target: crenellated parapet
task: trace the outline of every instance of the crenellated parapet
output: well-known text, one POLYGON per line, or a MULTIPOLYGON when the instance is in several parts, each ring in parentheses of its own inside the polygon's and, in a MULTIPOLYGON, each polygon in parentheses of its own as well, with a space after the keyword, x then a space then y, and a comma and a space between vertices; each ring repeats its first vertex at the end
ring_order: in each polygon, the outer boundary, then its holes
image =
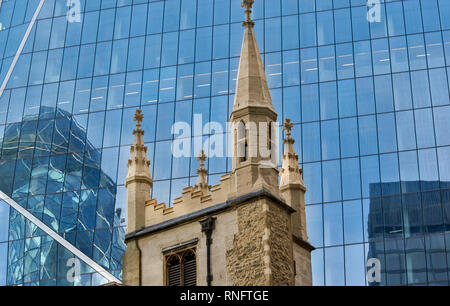
POLYGON ((146 202, 145 212, 146 220, 145 225, 146 227, 157 224, 207 208, 224 202, 228 199, 229 191, 231 187, 231 174, 227 174, 221 177, 221 182, 218 184, 213 186, 209 186, 205 189, 199 188, 198 185, 186 187, 182 191, 181 196, 173 200, 173 205, 169 207, 166 203, 158 203, 157 199, 151 199, 146 202))
POLYGON ((143 138, 144 132, 141 128, 143 117, 141 110, 137 110, 134 119, 136 122, 136 128, 133 132, 134 136, 134 142, 130 149, 130 158, 128 161, 128 174, 125 183, 127 190, 128 214, 128 233, 181 216, 201 210, 217 204, 225 202, 232 192, 231 174, 227 174, 222 177, 220 183, 214 186, 210 186, 207 179, 208 171, 205 167, 206 155, 202 149, 198 157, 200 165, 197 171, 198 177, 198 183, 194 186, 189 186, 184 188, 180 197, 174 199, 172 207, 164 203, 159 203, 157 199, 150 198, 151 190, 153 182, 150 172, 150 162, 147 158, 147 147, 145 146, 143 138))

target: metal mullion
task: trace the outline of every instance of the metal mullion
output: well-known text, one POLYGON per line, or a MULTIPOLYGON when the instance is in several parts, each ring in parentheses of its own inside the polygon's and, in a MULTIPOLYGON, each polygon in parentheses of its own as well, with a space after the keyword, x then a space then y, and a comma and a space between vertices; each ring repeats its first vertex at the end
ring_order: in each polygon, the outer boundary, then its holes
POLYGON ((30 34, 45 1, 46 0, 40 0, 40 1, 31 20, 19 46, 8 71, 2 84, 0 87, 0 97, 2 96, 8 82, 16 65, 21 54, 30 34))

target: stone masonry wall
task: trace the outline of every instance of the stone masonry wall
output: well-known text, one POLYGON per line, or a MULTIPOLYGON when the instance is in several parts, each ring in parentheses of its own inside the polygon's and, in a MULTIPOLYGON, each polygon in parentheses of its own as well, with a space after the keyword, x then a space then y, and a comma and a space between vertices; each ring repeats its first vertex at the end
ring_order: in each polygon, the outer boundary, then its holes
POLYGON ((243 204, 237 208, 237 213, 238 233, 235 235, 232 249, 226 251, 226 262, 228 274, 230 275, 232 285, 237 286, 260 286, 267 285, 267 281, 265 273, 263 237, 266 224, 262 201, 256 200, 247 204, 243 204))
POLYGON ((272 272, 270 285, 275 286, 285 286, 294 285, 294 274, 293 253, 291 219, 290 214, 284 209, 273 203, 269 202, 267 214, 267 221, 270 234, 269 244, 270 246, 271 270, 272 272))
POLYGON ((296 264, 295 286, 312 286, 312 280, 311 259, 311 255, 309 251, 301 247, 294 243, 293 247, 294 253, 294 257, 296 264))
POLYGON ((253 200, 248 203, 242 204, 237 208, 237 213, 238 233, 234 236, 233 248, 227 251, 226 255, 227 261, 227 270, 231 279, 232 285, 240 286, 285 285, 294 285, 294 281, 292 239, 291 222, 288 212, 266 198, 253 200))
POLYGON ((127 248, 125 253, 123 257, 123 278, 122 280, 125 285, 130 286, 141 286, 141 252, 138 246, 138 240, 134 239, 126 243, 127 248))

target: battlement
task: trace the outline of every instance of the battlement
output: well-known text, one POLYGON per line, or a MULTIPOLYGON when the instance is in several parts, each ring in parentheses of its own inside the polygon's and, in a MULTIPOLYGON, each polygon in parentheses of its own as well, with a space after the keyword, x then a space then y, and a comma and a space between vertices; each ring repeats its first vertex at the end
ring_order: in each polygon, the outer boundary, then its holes
POLYGON ((190 186, 183 189, 182 195, 174 200, 172 206, 168 207, 166 203, 158 203, 157 199, 152 199, 147 201, 145 207, 145 227, 157 224, 163 222, 188 214, 225 202, 227 200, 230 193, 231 185, 231 172, 222 176, 219 184, 212 186, 208 186, 208 193, 205 194, 198 186, 190 186))

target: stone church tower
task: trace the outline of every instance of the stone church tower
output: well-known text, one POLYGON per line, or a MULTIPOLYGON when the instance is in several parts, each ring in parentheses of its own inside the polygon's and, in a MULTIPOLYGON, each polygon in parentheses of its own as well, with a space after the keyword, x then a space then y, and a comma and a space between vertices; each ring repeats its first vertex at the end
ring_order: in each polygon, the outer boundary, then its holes
POLYGON ((306 191, 291 135, 292 123, 287 119, 283 128, 286 132, 281 171, 278 172, 275 129, 277 114, 272 104, 264 70, 253 29, 254 24, 251 18, 251 10, 254 0, 244 0, 242 5, 246 10, 246 20, 243 24, 244 34, 233 110, 230 117, 233 143, 232 149, 233 159, 232 172, 222 176, 219 185, 209 186, 205 166, 206 157, 203 151, 199 155, 198 185, 184 188, 181 197, 174 200, 172 208, 149 198, 152 184, 141 125, 143 116, 138 109, 135 116, 137 126, 133 133, 135 140, 130 150, 131 158, 128 162, 128 174, 126 181, 128 208, 128 225, 126 239, 127 249, 123 259, 123 283, 127 285, 312 285, 310 252, 314 249, 307 241, 304 195, 306 191))

